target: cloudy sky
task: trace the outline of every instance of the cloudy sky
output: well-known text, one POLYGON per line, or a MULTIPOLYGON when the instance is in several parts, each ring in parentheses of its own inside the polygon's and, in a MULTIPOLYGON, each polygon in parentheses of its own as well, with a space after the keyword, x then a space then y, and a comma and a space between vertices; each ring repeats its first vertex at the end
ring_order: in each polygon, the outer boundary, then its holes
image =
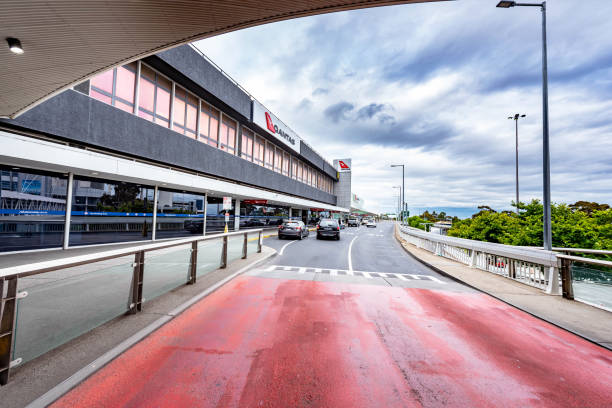
MULTIPOLYGON (((406 200, 414 210, 452 207, 459 216, 482 204, 508 209, 515 195, 514 122, 506 118, 511 114, 523 113, 528 116, 519 122, 520 178, 521 200, 542 197, 541 14, 537 8, 496 9, 497 0, 463 0, 459 1, 385 7, 304 18, 252 28, 197 42, 198 47, 330 161, 335 158, 353 158, 353 192, 362 197, 371 211, 392 212, 398 203, 392 186, 401 184, 401 169, 390 169, 389 164, 406 164, 406 200)), ((612 204, 612 23, 612 2, 605 0, 574 1, 552 0, 548 2, 549 87, 552 182, 553 202, 598 201, 612 204)))

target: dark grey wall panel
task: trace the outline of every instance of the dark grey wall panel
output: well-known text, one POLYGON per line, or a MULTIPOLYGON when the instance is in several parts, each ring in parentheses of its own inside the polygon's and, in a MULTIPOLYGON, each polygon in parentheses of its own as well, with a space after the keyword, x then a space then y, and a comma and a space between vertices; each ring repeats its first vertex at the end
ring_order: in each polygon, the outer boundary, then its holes
POLYGON ((251 119, 251 101, 249 96, 188 45, 183 45, 160 53, 155 56, 207 91, 248 119, 251 119))
POLYGON ((173 166, 187 169, 250 185, 319 201, 335 205, 336 200, 335 196, 299 182, 195 140, 103 103, 73 90, 69 90, 41 104, 14 120, 4 119, 0 121, 18 127, 42 132, 48 135, 173 166))
POLYGON ((301 143, 300 146, 301 155, 314 164, 320 169, 326 173, 336 181, 336 170, 330 165, 317 153, 314 150, 304 143, 301 143))

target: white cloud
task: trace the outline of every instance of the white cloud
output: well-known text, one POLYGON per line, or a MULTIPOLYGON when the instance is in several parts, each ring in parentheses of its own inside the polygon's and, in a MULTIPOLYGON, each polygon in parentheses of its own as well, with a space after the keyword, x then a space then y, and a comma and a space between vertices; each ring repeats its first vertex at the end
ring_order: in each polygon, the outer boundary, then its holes
MULTIPOLYGON (((389 168, 390 163, 406 163, 407 202, 416 207, 474 207, 482 203, 507 209, 514 196, 514 124, 506 118, 517 111, 528 115, 520 124, 521 199, 541 198, 541 139, 540 14, 537 9, 521 8, 500 11, 493 2, 469 1, 396 6, 310 17, 262 26, 200 41, 200 48, 328 159, 353 157, 353 189, 373 211, 393 211, 396 203, 392 186, 402 182, 398 169, 389 168), (328 107, 342 103, 354 106, 335 122, 324 113, 328 107), (372 105, 379 106, 370 117, 357 114, 360 109, 372 105)), ((553 202, 588 200, 612 203, 612 100, 612 31, 606 17, 612 13, 612 3, 602 0, 585 3, 548 2, 552 187, 553 202)))

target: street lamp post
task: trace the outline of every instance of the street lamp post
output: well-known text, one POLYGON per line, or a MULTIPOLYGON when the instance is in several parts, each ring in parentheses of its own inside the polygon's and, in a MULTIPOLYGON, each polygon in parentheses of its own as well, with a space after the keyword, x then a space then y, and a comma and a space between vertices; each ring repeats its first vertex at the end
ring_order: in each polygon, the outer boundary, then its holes
POLYGON ((401 209, 401 202, 400 204, 402 193, 402 187, 400 186, 393 186, 394 189, 399 189, 397 205, 397 209, 398 219, 399 221, 399 216, 401 209))
POLYGON ((514 1, 500 1, 496 6, 500 8, 506 8, 522 6, 533 7, 540 7, 542 14, 542 87, 543 99, 542 103, 543 107, 543 239, 544 249, 548 250, 552 250, 551 212, 550 173, 549 123, 548 114, 548 86, 547 63, 546 15, 546 2, 538 3, 518 3, 514 1))
POLYGON ((519 211, 519 172, 518 167, 519 169, 518 152, 518 119, 526 117, 526 114, 516 114, 507 118, 515 120, 515 152, 516 174, 516 206, 517 216, 520 212, 519 211))
POLYGON ((404 164, 399 164, 401 165, 392 165, 389 167, 402 167, 402 179, 401 200, 401 208, 402 224, 404 221, 404 215, 405 195, 405 174, 404 170, 405 166, 404 164))

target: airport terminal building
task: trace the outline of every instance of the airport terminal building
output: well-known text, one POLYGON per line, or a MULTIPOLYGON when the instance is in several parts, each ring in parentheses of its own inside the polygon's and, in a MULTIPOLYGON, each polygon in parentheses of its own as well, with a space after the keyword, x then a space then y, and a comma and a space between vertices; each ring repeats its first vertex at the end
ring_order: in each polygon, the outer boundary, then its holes
POLYGON ((2 252, 172 238, 223 230, 227 222, 231 229, 257 228, 275 226, 290 217, 308 221, 315 217, 350 212, 337 198, 338 191, 344 191, 337 168, 326 160, 269 110, 250 95, 195 48, 185 45, 104 72, 44 102, 16 119, 0 119, 0 248, 2 252), (223 197, 231 197, 231 209, 224 208, 223 197))

